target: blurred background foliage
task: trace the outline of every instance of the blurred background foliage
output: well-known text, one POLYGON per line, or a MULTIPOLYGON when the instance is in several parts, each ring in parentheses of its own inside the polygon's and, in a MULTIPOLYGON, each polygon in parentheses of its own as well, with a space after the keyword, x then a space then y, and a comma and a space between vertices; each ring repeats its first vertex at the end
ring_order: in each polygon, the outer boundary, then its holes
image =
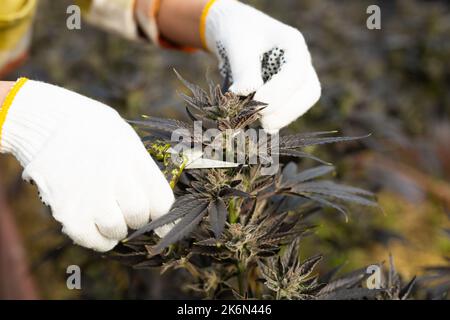
MULTIPOLYGON (((318 227, 314 235, 303 241, 303 256, 307 257, 319 252, 326 256, 320 267, 324 272, 340 266, 343 272, 388 260, 389 252, 393 254, 399 273, 407 279, 418 274, 420 283, 436 284, 436 291, 448 278, 436 280, 430 272, 436 272, 436 265, 449 269, 450 240, 450 7, 446 1, 398 0, 388 1, 280 0, 252 0, 247 2, 279 19, 300 29, 308 42, 323 88, 322 98, 314 108, 286 130, 299 131, 338 130, 345 135, 372 133, 371 137, 360 143, 339 144, 308 150, 337 165, 338 180, 377 192, 381 208, 378 212, 355 207, 348 223, 339 215, 324 213, 313 221, 318 227), (382 30, 366 29, 366 7, 374 2, 382 8, 382 30)), ((181 86, 172 72, 173 67, 192 82, 205 83, 205 72, 218 81, 215 60, 204 53, 187 54, 130 42, 84 24, 79 32, 66 29, 66 8, 72 1, 41 0, 35 22, 33 42, 29 60, 9 78, 13 80, 19 75, 64 86, 115 107, 128 119, 137 118, 142 114, 179 118, 184 118, 184 108, 176 92, 181 86)), ((35 188, 21 182, 19 165, 9 157, 1 156, 2 179, 1 183, 8 192, 9 202, 16 217, 27 249, 28 260, 42 298, 170 298, 187 297, 178 274, 160 276, 158 270, 134 270, 76 246, 59 233, 60 226, 52 220, 47 209, 39 202, 35 188), (82 291, 66 289, 66 267, 72 264, 78 264, 83 270, 82 291)), ((416 293, 418 297, 431 297, 431 292, 416 293)))

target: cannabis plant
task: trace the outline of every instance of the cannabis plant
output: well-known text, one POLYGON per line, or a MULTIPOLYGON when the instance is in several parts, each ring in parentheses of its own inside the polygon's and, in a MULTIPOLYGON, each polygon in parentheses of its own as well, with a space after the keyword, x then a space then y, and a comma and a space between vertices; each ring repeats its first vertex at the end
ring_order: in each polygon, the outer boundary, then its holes
MULTIPOLYGON (((238 165, 232 167, 187 169, 188 160, 182 152, 177 155, 173 151, 180 142, 172 139, 173 132, 179 130, 187 145, 198 143, 204 148, 212 145, 230 156, 229 144, 226 138, 202 141, 195 132, 194 124, 175 120, 147 117, 141 121, 133 121, 143 134, 143 140, 149 152, 158 162, 174 190, 176 201, 168 214, 153 221, 127 238, 112 256, 129 261, 135 268, 161 267, 162 272, 181 268, 189 273, 183 286, 204 298, 233 298, 318 299, 405 298, 412 284, 402 291, 399 279, 393 280, 376 290, 369 290, 363 286, 363 281, 367 276, 364 269, 338 279, 331 275, 320 277, 316 269, 323 256, 317 255, 301 261, 299 255, 302 239, 312 233, 314 226, 307 223, 307 218, 325 207, 330 208, 347 218, 348 206, 352 204, 373 207, 377 206, 372 193, 361 189, 337 183, 328 178, 334 171, 334 166, 304 151, 304 147, 355 140, 363 137, 339 137, 334 131, 305 133, 276 137, 271 136, 255 141, 246 137, 243 142, 250 153, 264 145, 268 153, 266 158, 262 157, 251 163, 251 154, 244 157, 238 165), (272 175, 263 175, 261 170, 267 167, 268 158, 281 157, 281 165, 272 175), (318 166, 301 170, 295 159, 301 160, 306 158, 316 161, 318 166), (161 239, 155 234, 161 227, 169 231, 161 239)), ((202 120, 202 129, 215 128, 220 136, 232 130, 234 136, 250 128, 256 128, 261 111, 266 105, 253 99, 253 95, 241 96, 223 91, 211 82, 207 91, 180 78, 190 92, 190 96, 181 94, 186 102, 187 113, 192 122, 202 120)), ((237 150, 232 150, 231 158, 235 159, 237 150)))

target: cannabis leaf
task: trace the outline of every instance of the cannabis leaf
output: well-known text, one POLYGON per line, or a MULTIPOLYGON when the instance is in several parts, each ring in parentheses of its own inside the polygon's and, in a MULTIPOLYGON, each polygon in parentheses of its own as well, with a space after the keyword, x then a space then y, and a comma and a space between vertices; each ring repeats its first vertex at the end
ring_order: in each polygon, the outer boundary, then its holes
POLYGON ((210 222, 211 226, 216 238, 219 238, 222 233, 223 232, 228 214, 227 208, 223 199, 217 198, 216 200, 210 203, 208 207, 209 217, 210 222))
POLYGON ((207 207, 207 202, 205 199, 197 198, 195 195, 189 194, 184 196, 180 197, 176 200, 169 213, 151 222, 137 231, 130 235, 125 241, 126 242, 144 234, 152 231, 158 228, 168 224, 172 223, 185 216, 190 212, 193 212, 199 214, 207 207))

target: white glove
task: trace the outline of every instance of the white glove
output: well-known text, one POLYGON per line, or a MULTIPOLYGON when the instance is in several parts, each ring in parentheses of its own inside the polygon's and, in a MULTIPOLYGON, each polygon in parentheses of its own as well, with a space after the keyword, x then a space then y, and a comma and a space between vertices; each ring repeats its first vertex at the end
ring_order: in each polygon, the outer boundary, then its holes
POLYGON ((127 227, 135 229, 145 225, 150 218, 155 219, 168 212, 174 200, 171 188, 156 164, 151 158, 135 132, 114 110, 103 104, 65 89, 40 82, 27 80, 16 95, 11 104, 2 130, 1 151, 14 154, 24 168, 23 179, 36 182, 43 202, 51 207, 54 218, 62 223, 64 232, 72 238, 77 244, 100 251, 108 251, 127 235, 127 227))
POLYGON ((262 113, 262 125, 268 132, 275 132, 287 125, 302 115, 317 102, 321 94, 320 83, 311 61, 311 57, 302 34, 296 29, 282 23, 251 7, 234 0, 219 0, 209 3, 205 8, 203 14, 204 32, 200 34, 207 49, 215 53, 219 60, 219 67, 222 75, 229 77, 232 84, 230 90, 236 94, 245 95, 256 91, 255 99, 270 104, 262 113))

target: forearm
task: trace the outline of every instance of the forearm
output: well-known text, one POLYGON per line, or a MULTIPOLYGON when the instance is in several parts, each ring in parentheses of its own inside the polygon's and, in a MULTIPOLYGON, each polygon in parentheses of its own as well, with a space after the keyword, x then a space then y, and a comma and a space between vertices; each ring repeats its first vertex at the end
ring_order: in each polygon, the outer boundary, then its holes
POLYGON ((197 48, 201 48, 202 46, 199 29, 202 12, 209 0, 192 0, 188 1, 184 0, 162 0, 160 10, 157 18, 157 22, 161 35, 165 38, 178 45, 197 48))
POLYGON ((78 0, 87 21, 99 27, 119 34, 129 39, 149 41, 164 47, 194 48, 201 48, 202 44, 199 33, 199 29, 202 13, 209 0, 112 0, 108 1, 98 0, 78 0))
POLYGON ((14 84, 14 82, 8 81, 0 81, 0 109, 6 97, 11 88, 14 84))

